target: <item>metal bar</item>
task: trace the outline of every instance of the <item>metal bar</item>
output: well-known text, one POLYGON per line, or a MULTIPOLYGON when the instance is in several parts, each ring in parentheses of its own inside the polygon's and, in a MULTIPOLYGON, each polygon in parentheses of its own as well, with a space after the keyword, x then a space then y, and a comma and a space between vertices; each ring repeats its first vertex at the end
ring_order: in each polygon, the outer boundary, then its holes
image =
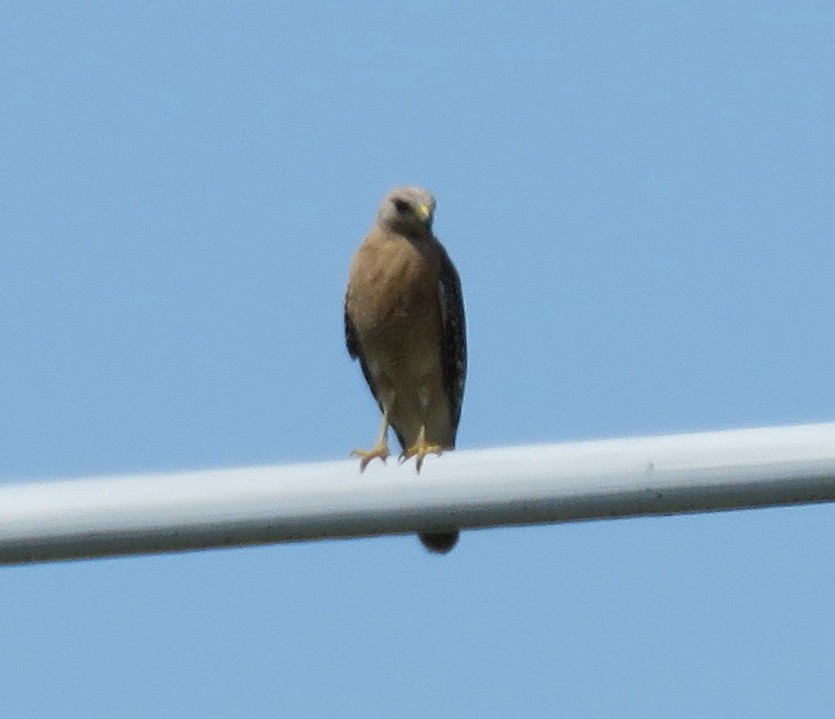
POLYGON ((10 564, 329 538, 343 538, 433 530, 563 522, 601 518, 684 513, 829 501, 835 500, 835 423, 816 424, 450 452, 440 458, 429 457, 420 476, 410 461, 404 465, 374 463, 360 476, 356 461, 351 461, 63 480, 0 486, 0 563, 10 564))

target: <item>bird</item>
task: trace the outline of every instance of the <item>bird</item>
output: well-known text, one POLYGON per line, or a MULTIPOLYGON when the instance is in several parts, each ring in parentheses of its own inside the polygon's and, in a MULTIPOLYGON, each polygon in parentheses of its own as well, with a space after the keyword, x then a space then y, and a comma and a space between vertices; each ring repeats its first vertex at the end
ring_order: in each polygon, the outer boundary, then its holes
MULTIPOLYGON (((375 222, 351 260, 344 305, 344 326, 347 349, 351 359, 358 359, 366 381, 383 416, 376 444, 369 450, 354 450, 353 455, 360 458, 360 472, 377 457, 385 463, 389 455, 388 430, 392 427, 402 450, 401 463, 413 457, 419 474, 426 456, 454 449, 463 399, 467 365, 466 326, 460 277, 445 248, 432 232, 436 201, 433 195, 422 187, 398 187, 386 194, 379 206, 375 222)), ((420 540, 430 552, 445 554, 458 542, 458 529, 419 534, 420 540)))

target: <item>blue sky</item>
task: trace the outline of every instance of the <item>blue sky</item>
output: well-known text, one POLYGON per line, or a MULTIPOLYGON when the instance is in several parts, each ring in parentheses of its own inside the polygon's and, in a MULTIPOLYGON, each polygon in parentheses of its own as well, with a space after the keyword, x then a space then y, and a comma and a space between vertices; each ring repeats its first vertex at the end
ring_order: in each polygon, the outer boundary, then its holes
MULTIPOLYGON (((657 2, 403 3, 5 3, 0 31, 0 481, 335 459, 373 441, 378 413, 343 345, 341 304, 348 263, 388 188, 410 182, 437 194, 436 228, 461 272, 469 321, 470 368, 459 446, 475 447, 835 419, 833 304, 835 300, 835 10, 823 2, 657 2)), ((834 565, 835 507, 814 507, 470 532, 447 558, 428 557, 412 537, 317 543, 0 569, 0 707, 14 717, 430 716, 829 717, 835 697, 834 565)))

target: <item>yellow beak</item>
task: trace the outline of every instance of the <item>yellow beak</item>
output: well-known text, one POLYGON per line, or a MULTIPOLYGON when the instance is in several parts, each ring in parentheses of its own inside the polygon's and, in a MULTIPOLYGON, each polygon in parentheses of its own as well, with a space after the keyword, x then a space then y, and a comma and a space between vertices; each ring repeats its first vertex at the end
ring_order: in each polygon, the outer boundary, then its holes
POLYGON ((430 217, 431 213, 431 207, 428 205, 418 205, 415 210, 417 215, 422 221, 426 221, 430 217))

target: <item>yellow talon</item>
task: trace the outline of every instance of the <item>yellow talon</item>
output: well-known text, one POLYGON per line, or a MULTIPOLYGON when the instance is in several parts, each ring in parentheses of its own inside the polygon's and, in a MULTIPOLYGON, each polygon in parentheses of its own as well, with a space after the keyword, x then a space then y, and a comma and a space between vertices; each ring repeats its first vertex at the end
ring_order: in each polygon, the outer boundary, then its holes
POLYGON ((361 458, 360 465, 361 474, 373 459, 378 458, 385 464, 387 459, 390 455, 387 441, 388 431, 388 411, 384 411, 380 432, 376 444, 371 450, 365 450, 357 449, 352 452, 350 456, 356 456, 361 458))
POLYGON ((360 471, 363 472, 368 464, 374 459, 377 458, 381 459, 385 465, 385 463, 390 453, 388 447, 385 443, 376 445, 372 450, 364 450, 356 449, 351 452, 351 456, 355 456, 360 457, 360 471))
POLYGON ((400 463, 404 462, 413 456, 416 457, 416 471, 420 473, 424 458, 430 454, 441 455, 445 448, 439 445, 427 443, 425 437, 425 428, 422 426, 417 440, 411 447, 404 450, 400 456, 400 463))

